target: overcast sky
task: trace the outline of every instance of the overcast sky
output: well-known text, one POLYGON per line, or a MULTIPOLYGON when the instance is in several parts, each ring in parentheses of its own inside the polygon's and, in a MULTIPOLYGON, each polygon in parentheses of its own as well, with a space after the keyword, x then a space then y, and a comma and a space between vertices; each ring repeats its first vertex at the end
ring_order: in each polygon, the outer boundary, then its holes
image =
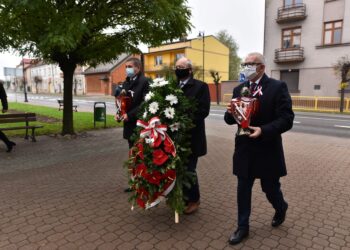
MULTIPOLYGON (((238 56, 243 57, 248 53, 254 51, 263 52, 264 13, 264 0, 188 0, 188 3, 192 11, 192 16, 191 21, 194 27, 189 35, 189 38, 194 38, 198 36, 199 31, 204 31, 206 35, 214 35, 221 30, 227 30, 229 34, 233 36, 239 46, 238 56)), ((3 79, 3 67, 14 67, 20 62, 21 58, 10 53, 0 54, 0 78, 3 79)))

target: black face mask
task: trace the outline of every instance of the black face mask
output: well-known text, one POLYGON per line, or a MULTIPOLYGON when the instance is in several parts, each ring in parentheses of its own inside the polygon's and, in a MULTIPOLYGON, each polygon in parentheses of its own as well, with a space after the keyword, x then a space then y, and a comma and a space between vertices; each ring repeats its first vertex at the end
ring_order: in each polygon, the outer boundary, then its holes
POLYGON ((190 76, 190 69, 188 68, 184 69, 175 69, 175 73, 178 79, 182 79, 186 78, 190 76))

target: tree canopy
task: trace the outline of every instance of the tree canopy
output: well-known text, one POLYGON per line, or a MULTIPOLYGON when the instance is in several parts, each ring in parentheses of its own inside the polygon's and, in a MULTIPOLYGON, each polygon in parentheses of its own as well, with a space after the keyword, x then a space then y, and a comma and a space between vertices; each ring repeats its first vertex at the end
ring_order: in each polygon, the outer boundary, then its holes
POLYGON ((64 74, 64 110, 62 134, 74 134, 73 124, 72 101, 72 90, 73 74, 76 66, 86 64, 93 65, 103 62, 108 62, 124 52, 138 52, 137 46, 142 43, 155 47, 165 41, 169 41, 179 38, 191 28, 190 19, 191 12, 186 5, 187 0, 109 0, 105 1, 87 0, 0 0, 0 51, 14 49, 23 55, 28 54, 48 61, 57 62, 64 74))
POLYGON ((239 47, 237 43, 233 37, 225 30, 220 30, 216 35, 217 38, 224 44, 229 48, 229 78, 230 80, 234 80, 238 79, 239 72, 241 61, 241 59, 237 54, 239 47))

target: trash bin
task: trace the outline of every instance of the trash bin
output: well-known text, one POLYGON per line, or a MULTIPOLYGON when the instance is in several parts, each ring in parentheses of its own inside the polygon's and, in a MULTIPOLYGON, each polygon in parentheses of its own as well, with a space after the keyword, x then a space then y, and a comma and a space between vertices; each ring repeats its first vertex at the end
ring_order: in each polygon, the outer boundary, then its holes
POLYGON ((94 105, 94 127, 96 127, 96 122, 104 122, 104 126, 106 129, 106 103, 104 102, 95 102, 94 105))

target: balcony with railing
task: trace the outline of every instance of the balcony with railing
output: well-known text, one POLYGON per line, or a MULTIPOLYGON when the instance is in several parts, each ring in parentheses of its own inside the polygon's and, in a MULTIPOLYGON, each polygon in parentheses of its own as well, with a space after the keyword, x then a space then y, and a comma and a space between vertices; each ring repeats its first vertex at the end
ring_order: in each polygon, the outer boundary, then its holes
POLYGON ((276 49, 275 52, 275 57, 274 62, 277 63, 293 63, 300 62, 304 61, 304 48, 302 47, 298 47, 294 48, 286 48, 276 49))
POLYGON ((283 23, 297 21, 303 20, 307 17, 306 12, 306 5, 302 3, 298 3, 298 4, 289 5, 281 7, 278 9, 278 13, 276 21, 278 23, 283 23))

